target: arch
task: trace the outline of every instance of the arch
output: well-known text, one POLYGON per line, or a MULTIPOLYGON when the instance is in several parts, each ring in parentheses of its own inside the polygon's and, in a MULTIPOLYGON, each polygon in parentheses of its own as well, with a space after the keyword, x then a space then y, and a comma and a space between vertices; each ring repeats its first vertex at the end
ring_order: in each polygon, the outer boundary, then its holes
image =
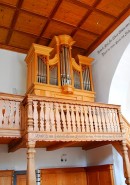
POLYGON ((130 86, 130 43, 129 43, 122 56, 119 62, 113 77, 110 88, 109 94, 109 98, 108 103, 117 104, 121 105, 122 112, 123 114, 130 123, 130 120, 130 86))

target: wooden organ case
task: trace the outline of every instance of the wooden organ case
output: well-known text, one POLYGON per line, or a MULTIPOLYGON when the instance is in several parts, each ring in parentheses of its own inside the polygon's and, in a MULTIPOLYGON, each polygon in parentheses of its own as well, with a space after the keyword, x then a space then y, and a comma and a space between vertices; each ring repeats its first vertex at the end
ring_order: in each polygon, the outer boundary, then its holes
POLYGON ((36 44, 32 44, 32 45, 25 60, 26 60, 28 72, 27 81, 27 94, 32 94, 44 96, 57 98, 61 98, 75 100, 87 101, 94 102, 95 93, 93 89, 91 66, 93 59, 85 56, 79 55, 75 58, 73 58, 71 50, 72 46, 75 42, 69 35, 60 35, 54 37, 48 47, 36 44))

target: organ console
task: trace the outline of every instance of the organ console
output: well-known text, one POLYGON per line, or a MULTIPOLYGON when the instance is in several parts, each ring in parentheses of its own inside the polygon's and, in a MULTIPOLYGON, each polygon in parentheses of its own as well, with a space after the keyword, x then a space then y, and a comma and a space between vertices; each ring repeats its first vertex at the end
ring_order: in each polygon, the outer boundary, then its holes
POLYGON ((93 89, 92 75, 91 68, 91 64, 93 60, 92 58, 80 55, 75 58, 73 58, 71 50, 72 50, 72 46, 75 42, 70 35, 60 35, 54 37, 48 47, 36 44, 32 44, 32 45, 25 60, 27 64, 27 93, 44 96, 51 97, 63 98, 76 100, 89 101, 94 102, 95 93, 93 89))

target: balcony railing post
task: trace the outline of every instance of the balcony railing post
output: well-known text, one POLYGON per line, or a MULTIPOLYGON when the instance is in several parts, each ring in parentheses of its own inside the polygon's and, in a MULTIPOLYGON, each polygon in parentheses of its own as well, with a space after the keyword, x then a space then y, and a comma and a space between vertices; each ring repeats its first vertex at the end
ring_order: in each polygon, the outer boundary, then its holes
POLYGON ((125 129, 124 123, 122 118, 121 109, 122 108, 118 108, 118 114, 120 127, 121 132, 124 133, 126 132, 125 129))
POLYGON ((33 106, 32 108, 33 104, 33 100, 32 99, 28 97, 27 100, 27 131, 33 131, 34 127, 33 122, 34 122, 33 119, 33 108, 32 110, 33 106))
POLYGON ((124 171, 124 175, 126 179, 126 181, 125 181, 127 185, 130 185, 130 163, 128 155, 128 149, 126 140, 124 140, 122 141, 123 153, 123 157, 124 171))

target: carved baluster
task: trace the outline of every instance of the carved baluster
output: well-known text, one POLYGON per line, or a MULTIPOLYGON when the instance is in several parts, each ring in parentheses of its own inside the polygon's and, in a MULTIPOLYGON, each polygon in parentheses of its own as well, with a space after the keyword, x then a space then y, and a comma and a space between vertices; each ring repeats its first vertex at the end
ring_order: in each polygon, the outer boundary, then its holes
POLYGON ((71 132, 72 130, 71 125, 70 112, 69 108, 69 104, 66 104, 66 119, 68 130, 68 132, 71 132))
POLYGON ((118 118, 117 109, 115 109, 115 118, 116 124, 117 132, 120 132, 119 119, 118 118))
POLYGON ((99 132, 102 132, 102 128, 101 119, 100 111, 99 107, 96 107, 97 116, 97 120, 99 129, 99 132))
POLYGON ((49 117, 51 130, 52 132, 56 131, 55 125, 54 114, 53 103, 50 103, 50 108, 49 117))
POLYGON ((50 131, 50 106, 48 102, 46 102, 45 105, 45 125, 46 129, 45 127, 46 131, 50 131))
POLYGON ((55 119, 57 130, 58 132, 62 132, 61 125, 60 115, 59 108, 59 104, 57 103, 54 104, 55 108, 55 119))
POLYGON ((33 105, 34 109, 33 113, 34 123, 34 130, 37 131, 39 130, 38 123, 38 115, 37 104, 38 102, 37 101, 33 101, 33 105))
POLYGON ((76 123, 74 109, 74 105, 70 105, 71 109, 71 118, 72 128, 73 132, 76 132, 76 123))
POLYGON ((14 127, 19 128, 20 128, 20 102, 15 102, 16 112, 15 117, 15 121, 14 119, 15 124, 14 127))
POLYGON ((98 128, 97 117, 95 107, 92 107, 93 114, 93 118, 94 122, 95 132, 98 132, 98 128))
POLYGON ((40 101, 40 131, 45 131, 44 123, 44 119, 45 115, 44 112, 45 114, 44 102, 40 101))
POLYGON ((24 108, 25 118, 24 119, 25 123, 24 124, 23 122, 24 126, 25 131, 26 131, 28 127, 27 128, 28 120, 28 104, 26 104, 24 108))
POLYGON ((112 111, 112 119, 114 127, 115 132, 117 132, 117 125, 115 117, 115 112, 113 108, 112 111))
POLYGON ((86 106, 84 106, 84 117, 86 128, 86 132, 90 132, 89 118, 88 115, 88 107, 86 106))
POLYGON ((25 114, 26 110, 25 112, 25 107, 22 103, 20 104, 21 108, 20 107, 21 115, 21 120, 20 118, 21 124, 21 128, 23 132, 25 129, 26 124, 25 126, 26 122, 26 112, 25 114))
POLYGON ((112 117, 112 109, 108 109, 108 116, 109 114, 108 118, 109 116, 109 120, 111 127, 111 132, 114 132, 114 127, 112 117))
POLYGON ((89 117, 90 129, 91 132, 94 132, 93 120, 91 107, 89 105, 88 107, 89 117))
POLYGON ((3 127, 6 128, 8 128, 10 126, 8 125, 9 119, 10 110, 9 101, 7 100, 4 101, 5 105, 4 104, 5 108, 4 119, 4 122, 3 127))
POLYGON ((20 102, 16 102, 15 105, 16 105, 16 109, 15 122, 15 126, 18 128, 20 128, 20 117, 21 119, 20 110, 20 102))
POLYGON ((36 185, 36 180, 35 165, 35 151, 36 153, 35 148, 35 142, 31 141, 28 141, 27 144, 27 185, 36 185))
POLYGON ((28 97, 27 101, 28 99, 27 106, 27 130, 29 131, 33 131, 34 127, 33 116, 33 110, 32 109, 33 103, 32 99, 28 97))
POLYGON ((125 181, 127 185, 130 185, 130 163, 128 153, 128 149, 126 141, 124 141, 126 140, 122 141, 123 153, 123 157, 124 171, 124 175, 126 179, 126 181, 125 181))
POLYGON ((103 133, 104 132, 108 131, 106 129, 106 125, 105 121, 104 112, 103 108, 100 108, 101 114, 101 120, 103 129, 103 133))
POLYGON ((16 115, 16 111, 15 102, 14 101, 10 101, 9 108, 10 106, 9 111, 8 124, 8 125, 10 128, 15 127, 15 123, 14 116, 16 115))
POLYGON ((67 132, 67 128, 65 118, 65 114, 63 104, 60 104, 61 114, 61 119, 63 128, 63 132, 67 132))
POLYGON ((125 133, 126 131, 124 123, 121 112, 121 107, 119 107, 118 110, 118 116, 120 129, 122 133, 125 133))
POLYGON ((4 104, 4 100, 0 100, 0 128, 2 128, 3 124, 3 116, 4 104))
POLYGON ((81 124, 82 132, 85 132, 85 128, 84 119, 84 111, 83 106, 80 106, 80 118, 81 124))
POLYGON ((78 105, 75 106, 76 110, 76 120, 77 128, 77 132, 81 132, 80 118, 79 115, 79 109, 78 105))
POLYGON ((108 115, 107 108, 104 108, 105 117, 106 127, 107 131, 110 132, 111 132, 111 129, 109 120, 108 115))

